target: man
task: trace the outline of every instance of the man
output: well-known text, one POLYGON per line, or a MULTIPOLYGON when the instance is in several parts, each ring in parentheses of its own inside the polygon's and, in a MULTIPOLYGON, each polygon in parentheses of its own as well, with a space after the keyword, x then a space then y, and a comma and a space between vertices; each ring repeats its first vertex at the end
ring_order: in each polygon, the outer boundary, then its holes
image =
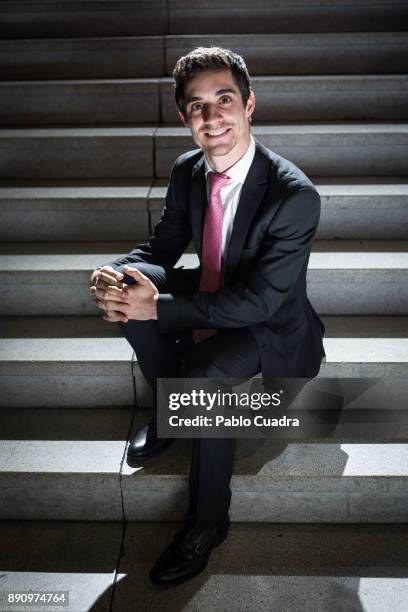
MULTIPOLYGON (((90 279, 96 305, 103 310, 105 321, 117 322, 136 353, 141 369, 156 397, 157 377, 218 378, 250 378, 261 371, 264 377, 314 377, 318 373, 323 355, 322 335, 325 329, 306 296, 306 272, 311 248, 320 214, 320 197, 310 179, 294 164, 266 148, 251 135, 250 119, 255 107, 255 98, 243 58, 228 50, 215 47, 196 49, 178 60, 174 71, 175 97, 180 118, 189 129, 199 149, 180 155, 173 166, 162 216, 149 239, 125 256, 94 271, 90 279), (200 261, 200 267, 194 270, 173 267, 192 239, 200 261)), ((201 439, 194 440, 189 483, 189 508, 185 525, 154 565, 149 577, 157 583, 170 583, 188 578, 204 569, 213 548, 226 538, 229 526, 230 486, 235 445, 235 439, 201 439)), ((163 451, 173 441, 157 438, 154 418, 129 444, 129 456, 144 459, 163 451)))

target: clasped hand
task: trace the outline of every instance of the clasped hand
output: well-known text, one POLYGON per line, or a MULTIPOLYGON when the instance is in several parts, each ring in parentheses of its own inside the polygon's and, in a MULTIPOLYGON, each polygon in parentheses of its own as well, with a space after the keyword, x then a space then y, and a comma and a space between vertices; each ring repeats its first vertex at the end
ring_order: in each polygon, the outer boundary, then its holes
POLYGON ((92 274, 90 290, 93 295, 96 306, 104 311, 103 319, 110 322, 120 321, 127 322, 131 319, 140 320, 157 319, 157 301, 159 293, 152 281, 138 270, 125 265, 124 269, 125 273, 135 279, 135 284, 129 285, 120 281, 125 276, 109 266, 105 266, 92 274))

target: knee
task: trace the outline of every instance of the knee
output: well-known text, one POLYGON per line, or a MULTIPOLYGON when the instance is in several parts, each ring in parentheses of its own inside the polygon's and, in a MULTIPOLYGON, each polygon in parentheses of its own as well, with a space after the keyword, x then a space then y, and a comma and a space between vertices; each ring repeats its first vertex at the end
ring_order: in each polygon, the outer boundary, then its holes
POLYGON ((141 343, 149 342, 155 337, 157 336, 157 327, 158 329, 157 321, 149 320, 140 320, 129 319, 128 322, 117 321, 117 324, 122 333, 132 344, 136 342, 141 343))

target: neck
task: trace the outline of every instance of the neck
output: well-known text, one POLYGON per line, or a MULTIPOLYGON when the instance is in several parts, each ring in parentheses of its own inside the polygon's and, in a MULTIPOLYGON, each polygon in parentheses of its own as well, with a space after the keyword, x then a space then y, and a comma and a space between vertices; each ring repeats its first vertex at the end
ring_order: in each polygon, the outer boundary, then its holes
POLYGON ((250 133, 248 136, 239 143, 239 146, 235 147, 226 155, 216 156, 212 156, 206 152, 204 153, 208 163, 212 169, 218 173, 223 173, 233 166, 244 156, 248 149, 250 144, 250 133))

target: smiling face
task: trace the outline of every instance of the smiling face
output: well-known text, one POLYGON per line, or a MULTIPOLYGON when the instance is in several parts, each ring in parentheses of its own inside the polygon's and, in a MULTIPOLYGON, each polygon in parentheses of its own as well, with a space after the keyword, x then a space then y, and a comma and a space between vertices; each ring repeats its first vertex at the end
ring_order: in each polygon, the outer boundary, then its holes
POLYGON ((249 146, 250 138, 250 127, 248 119, 255 107, 255 97, 251 89, 246 106, 244 106, 239 88, 233 78, 231 71, 227 70, 210 70, 200 73, 187 82, 184 87, 185 101, 185 115, 178 113, 185 126, 190 128, 192 136, 195 142, 204 152, 211 166, 218 172, 223 172, 236 163, 244 154, 249 146))

